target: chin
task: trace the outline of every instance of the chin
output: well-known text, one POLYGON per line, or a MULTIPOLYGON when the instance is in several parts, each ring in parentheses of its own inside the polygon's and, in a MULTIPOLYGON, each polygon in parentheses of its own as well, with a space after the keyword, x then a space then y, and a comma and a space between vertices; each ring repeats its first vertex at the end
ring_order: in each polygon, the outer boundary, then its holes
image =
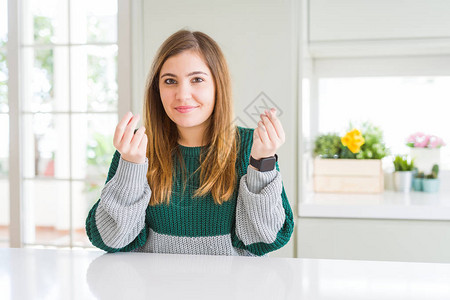
POLYGON ((198 126, 202 124, 200 121, 200 123, 198 122, 175 122, 177 126, 181 127, 182 128, 189 128, 198 126))
POLYGON ((188 128, 200 126, 206 122, 208 120, 198 121, 198 118, 190 118, 192 119, 187 118, 187 119, 178 118, 174 120, 173 120, 176 125, 183 128, 188 128))

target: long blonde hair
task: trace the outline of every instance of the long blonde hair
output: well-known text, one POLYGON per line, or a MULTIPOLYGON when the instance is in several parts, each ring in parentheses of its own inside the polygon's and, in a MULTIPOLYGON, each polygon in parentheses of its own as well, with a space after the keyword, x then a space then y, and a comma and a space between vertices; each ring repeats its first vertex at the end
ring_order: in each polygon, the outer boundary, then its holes
POLYGON ((148 138, 147 153, 149 164, 147 179, 152 192, 149 205, 156 205, 165 202, 169 204, 172 191, 172 174, 174 163, 174 153, 180 160, 185 171, 185 166, 178 145, 179 134, 176 125, 167 115, 161 101, 159 89, 159 78, 161 69, 165 61, 170 57, 187 50, 194 50, 203 57, 212 74, 215 85, 215 104, 208 127, 205 131, 204 140, 208 141, 208 147, 203 148, 200 157, 201 166, 194 172, 200 171, 200 187, 194 192, 194 197, 199 197, 211 192, 215 204, 221 204, 231 198, 237 181, 235 166, 238 149, 236 142, 236 127, 233 123, 233 105, 230 75, 225 58, 218 44, 206 34, 197 31, 179 30, 170 36, 159 48, 147 78, 144 103, 143 120, 148 138))

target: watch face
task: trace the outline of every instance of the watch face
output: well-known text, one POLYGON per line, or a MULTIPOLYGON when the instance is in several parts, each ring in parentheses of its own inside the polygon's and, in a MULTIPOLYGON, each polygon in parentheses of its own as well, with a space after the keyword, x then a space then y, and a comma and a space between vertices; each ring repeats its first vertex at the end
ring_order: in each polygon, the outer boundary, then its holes
POLYGON ((261 160, 260 171, 270 171, 274 169, 276 161, 275 157, 270 157, 272 158, 265 158, 261 160))

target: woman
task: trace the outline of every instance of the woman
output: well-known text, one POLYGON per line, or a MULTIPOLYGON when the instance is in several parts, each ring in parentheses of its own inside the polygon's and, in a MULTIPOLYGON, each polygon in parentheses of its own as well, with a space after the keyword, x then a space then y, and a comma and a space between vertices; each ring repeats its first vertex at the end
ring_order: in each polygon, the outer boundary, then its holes
POLYGON ((276 150, 284 143, 285 135, 274 109, 263 113, 256 129, 231 126, 233 118, 233 106, 229 71, 224 57, 217 43, 204 33, 180 30, 168 38, 159 49, 149 73, 145 93, 143 126, 134 130, 140 117, 128 112, 117 125, 113 142, 116 149, 100 199, 91 209, 86 221, 86 230, 90 240, 96 246, 108 252, 129 251, 144 252, 224 255, 262 256, 283 246, 289 241, 294 226, 292 212, 284 190, 277 162, 276 150))

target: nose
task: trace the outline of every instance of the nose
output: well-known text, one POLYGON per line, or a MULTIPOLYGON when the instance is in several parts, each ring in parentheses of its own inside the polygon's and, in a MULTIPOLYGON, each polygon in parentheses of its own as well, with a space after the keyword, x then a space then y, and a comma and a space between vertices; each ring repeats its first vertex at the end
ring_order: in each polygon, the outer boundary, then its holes
POLYGON ((177 100, 181 100, 190 99, 191 97, 191 88, 189 82, 187 82, 181 81, 178 86, 177 89, 176 94, 176 98, 177 100))

